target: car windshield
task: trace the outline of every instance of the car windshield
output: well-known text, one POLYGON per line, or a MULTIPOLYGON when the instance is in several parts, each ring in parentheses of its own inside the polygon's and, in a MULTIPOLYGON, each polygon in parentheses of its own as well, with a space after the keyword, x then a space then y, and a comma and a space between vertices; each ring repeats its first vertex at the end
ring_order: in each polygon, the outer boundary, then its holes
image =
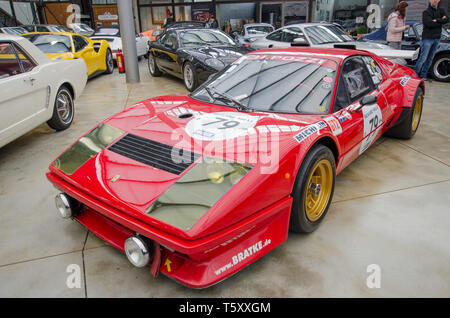
POLYGON ((153 30, 152 36, 156 36, 155 37, 160 35, 161 33, 162 35, 163 30, 155 30, 154 32, 153 30))
POLYGON ((48 29, 52 32, 70 32, 70 30, 63 26, 55 25, 51 25, 53 26, 48 26, 48 29))
POLYGON ((111 35, 109 36, 118 35, 119 33, 119 29, 117 28, 100 28, 100 29, 96 31, 94 35, 111 35))
POLYGON ((211 44, 228 45, 234 45, 233 40, 223 33, 219 31, 214 30, 210 30, 204 29, 206 30, 191 30, 193 31, 188 30, 180 32, 180 39, 183 46, 195 46, 211 44))
POLYGON ((319 25, 315 26, 305 27, 305 34, 309 37, 312 43, 317 45, 319 44, 336 43, 340 43, 353 41, 353 39, 348 35, 340 28, 336 26, 328 25, 319 25))
POLYGON ((284 55, 262 53, 260 54, 249 54, 236 61, 206 82, 191 94, 192 98, 206 102, 234 107, 240 104, 240 109, 245 108, 255 111, 262 111, 301 114, 326 114, 329 110, 333 94, 337 65, 335 61, 329 59, 312 57, 306 54, 284 55))
POLYGON ((31 41, 35 45, 45 53, 62 53, 71 52, 71 44, 70 37, 65 35, 45 34, 28 34, 23 36, 31 41))
POLYGON ((246 28, 248 34, 256 35, 259 34, 266 34, 271 32, 274 30, 273 27, 269 26, 251 26, 246 28))
POLYGON ((21 27, 6 27, 8 28, 3 28, 4 32, 10 34, 16 35, 20 35, 28 32, 23 28, 21 27))

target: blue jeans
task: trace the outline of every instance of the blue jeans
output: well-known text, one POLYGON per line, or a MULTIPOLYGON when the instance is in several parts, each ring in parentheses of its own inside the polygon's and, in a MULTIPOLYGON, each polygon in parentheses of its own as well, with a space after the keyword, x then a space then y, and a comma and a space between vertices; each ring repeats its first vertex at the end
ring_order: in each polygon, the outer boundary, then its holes
POLYGON ((420 78, 425 78, 427 75, 440 42, 440 39, 426 39, 421 41, 420 48, 420 54, 414 69, 420 78))

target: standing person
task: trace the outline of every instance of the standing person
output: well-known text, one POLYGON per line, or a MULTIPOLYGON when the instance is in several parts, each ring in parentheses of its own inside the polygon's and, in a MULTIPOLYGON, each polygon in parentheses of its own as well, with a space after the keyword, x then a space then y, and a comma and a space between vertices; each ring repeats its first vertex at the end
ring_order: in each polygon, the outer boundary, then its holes
POLYGON ((427 77, 428 71, 430 67, 437 49, 439 45, 442 31, 442 26, 448 22, 448 18, 444 9, 438 7, 440 0, 429 0, 429 6, 423 13, 423 26, 422 40, 420 46, 420 54, 414 69, 418 76, 427 80, 430 81, 427 77))
POLYGON ((211 15, 211 16, 208 22, 209 28, 213 28, 215 29, 219 27, 218 23, 215 19, 214 15, 211 15))
POLYGON ((165 28, 166 27, 169 25, 174 23, 175 21, 174 22, 174 17, 173 13, 169 13, 168 17, 166 19, 163 27, 165 28))
POLYGON ((401 49, 401 43, 404 30, 408 29, 410 26, 405 24, 405 19, 408 7, 408 3, 405 1, 400 1, 397 6, 395 10, 389 15, 388 20, 387 33, 387 37, 388 45, 394 49, 401 49))

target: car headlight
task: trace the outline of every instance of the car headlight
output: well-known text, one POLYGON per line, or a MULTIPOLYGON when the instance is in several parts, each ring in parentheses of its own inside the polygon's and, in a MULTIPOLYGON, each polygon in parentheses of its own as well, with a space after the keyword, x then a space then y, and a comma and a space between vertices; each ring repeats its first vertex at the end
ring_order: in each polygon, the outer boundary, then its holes
POLYGON ((186 231, 192 228, 203 215, 226 193, 235 185, 251 170, 252 166, 235 162, 226 162, 207 157, 197 164, 186 173, 155 201, 146 209, 146 213, 151 216, 166 223, 186 231))
POLYGON ((124 248, 126 255, 128 259, 134 266, 139 267, 144 267, 149 263, 150 259, 150 255, 148 247, 145 241, 141 238, 136 235, 133 235, 126 239, 124 244, 124 248))
POLYGON ((124 134, 125 132, 120 129, 105 124, 101 124, 89 133, 80 139, 62 154, 53 162, 53 166, 62 171, 68 175, 72 174, 92 157, 93 157, 98 153, 124 134))
POLYGON ((225 67, 225 64, 221 61, 217 59, 211 58, 209 58, 205 60, 205 64, 215 69, 220 70, 225 67))

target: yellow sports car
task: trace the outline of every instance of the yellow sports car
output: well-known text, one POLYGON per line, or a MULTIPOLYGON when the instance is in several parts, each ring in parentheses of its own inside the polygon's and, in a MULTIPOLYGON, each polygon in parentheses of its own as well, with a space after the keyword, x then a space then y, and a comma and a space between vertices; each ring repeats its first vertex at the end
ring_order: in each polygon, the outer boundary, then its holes
POLYGON ((59 33, 49 32, 30 32, 22 35, 35 45, 48 56, 53 59, 62 59, 66 60, 82 58, 86 64, 89 78, 90 78, 104 72, 108 74, 112 73, 114 69, 114 63, 110 45, 104 40, 93 40, 78 34, 66 32, 59 33))

